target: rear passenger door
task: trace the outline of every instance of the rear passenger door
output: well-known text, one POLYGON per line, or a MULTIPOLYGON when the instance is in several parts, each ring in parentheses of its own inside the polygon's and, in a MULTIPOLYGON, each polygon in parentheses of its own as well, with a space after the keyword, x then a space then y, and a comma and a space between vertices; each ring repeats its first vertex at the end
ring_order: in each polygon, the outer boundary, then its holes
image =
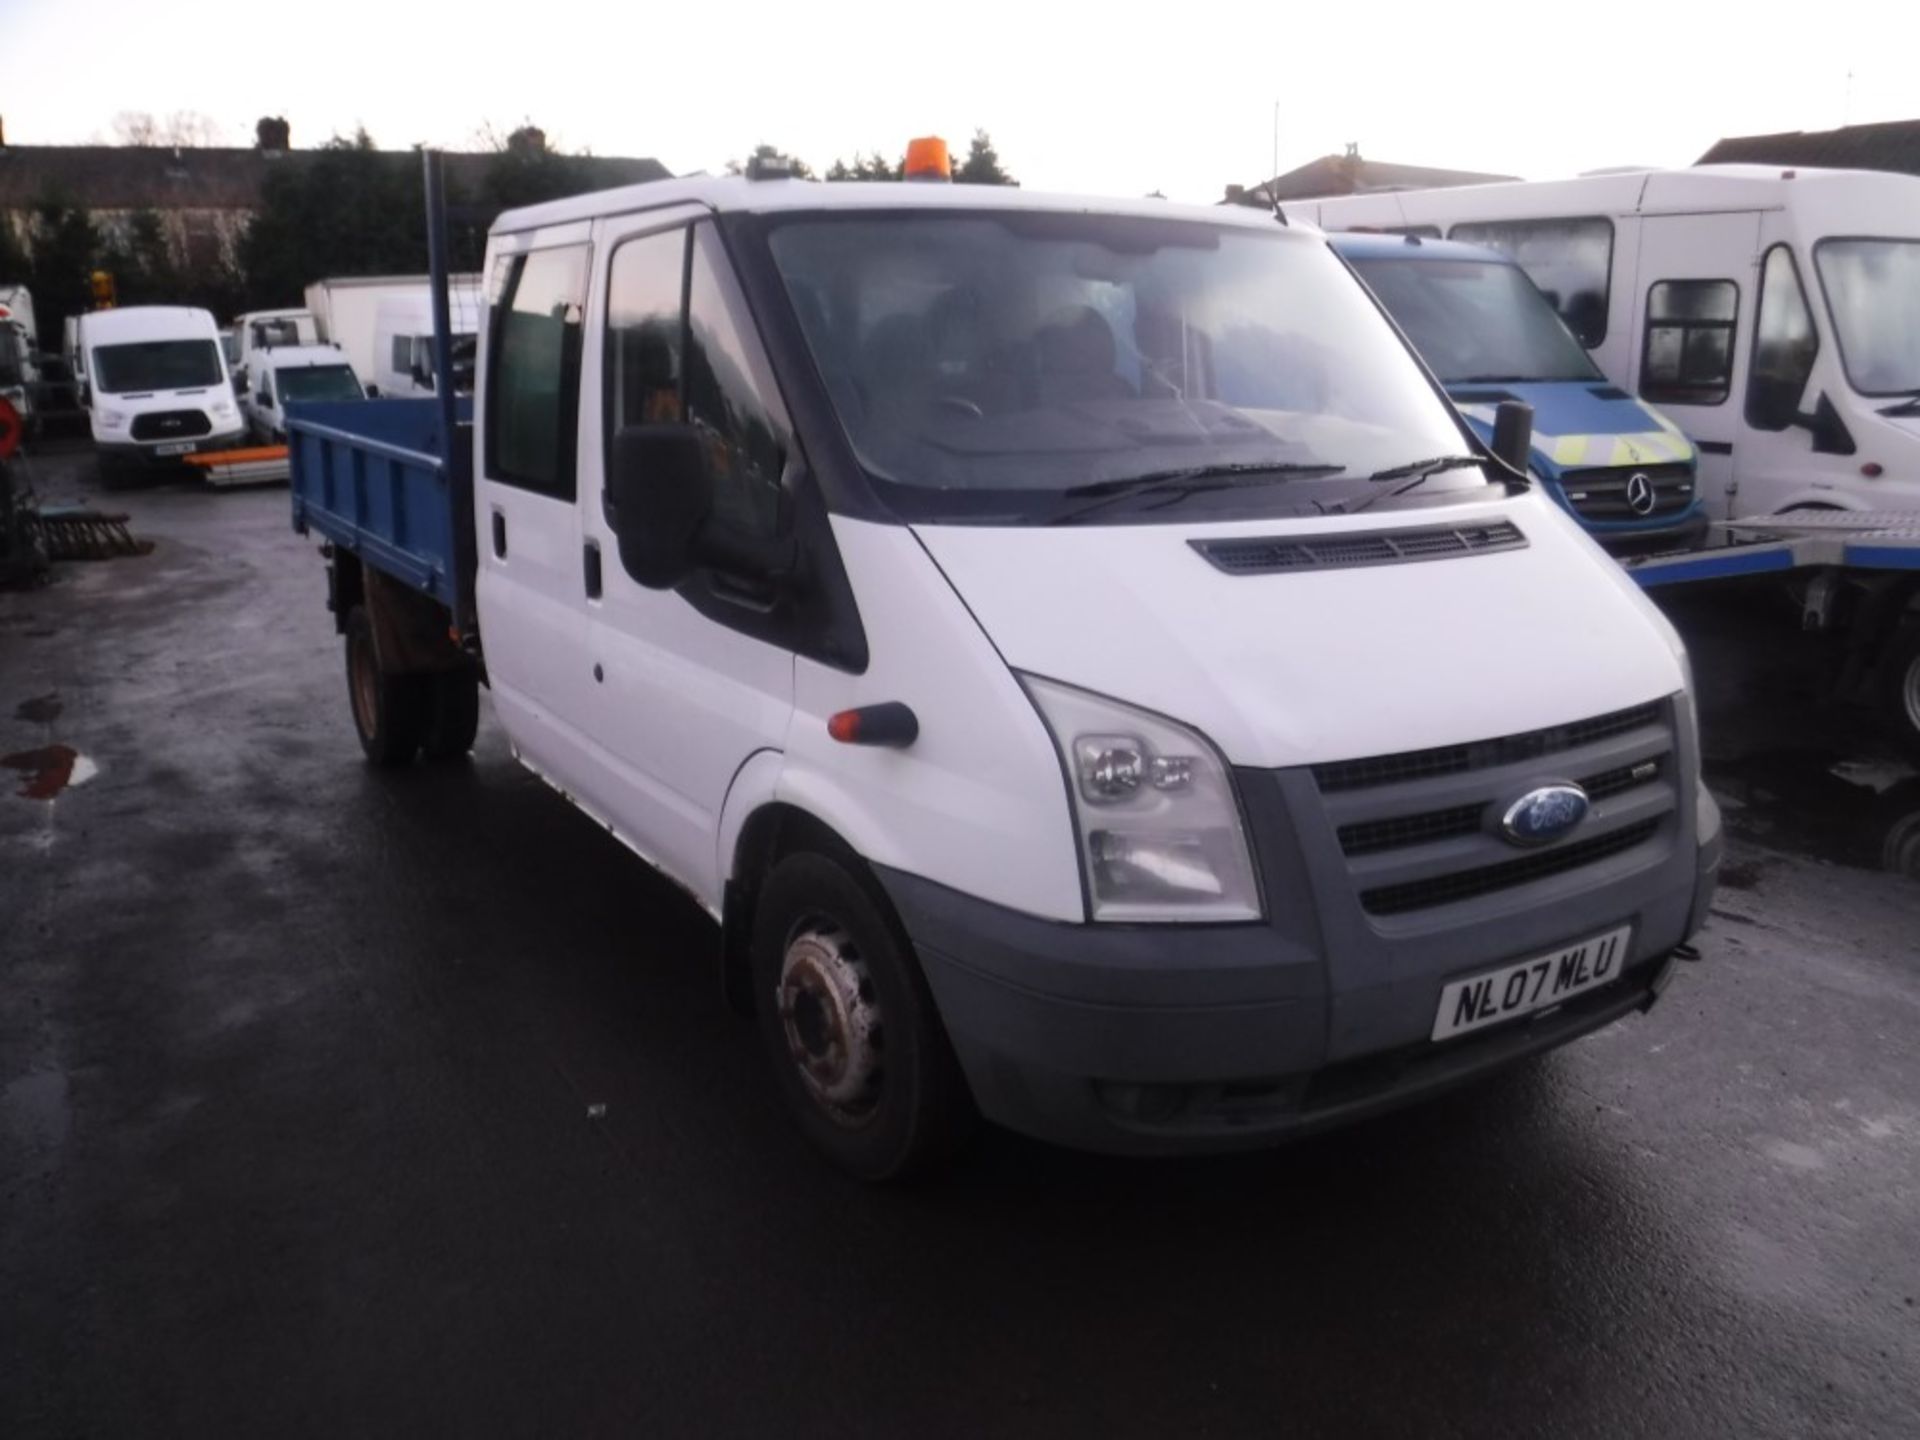
POLYGON ((478 560, 477 599, 493 701, 522 759, 557 785, 581 795, 594 776, 584 723, 595 684, 587 654, 579 511, 580 395, 590 248, 584 223, 495 239, 487 282, 489 305, 481 359, 486 379, 476 412, 475 515, 478 560))
POLYGON ((794 652, 766 633, 768 597, 703 570, 671 591, 644 588, 624 570, 604 505, 606 462, 612 438, 621 427, 686 422, 699 429, 715 476, 715 510, 734 533, 771 540, 788 522, 785 476, 797 453, 786 411, 714 223, 695 207, 601 221, 596 229, 597 283, 585 389, 598 422, 581 441, 583 539, 593 572, 588 597, 588 641, 595 673, 588 724, 599 755, 610 768, 609 818, 622 838, 712 906, 721 889, 717 843, 720 814, 733 777, 753 753, 784 748, 793 705, 794 652))
POLYGON ((1643 217, 1635 293, 1631 389, 1678 425, 1697 448, 1699 492, 1709 515, 1720 520, 1741 509, 1735 495, 1735 447, 1741 437, 1741 398, 1748 348, 1740 338, 1751 333, 1756 255, 1761 225, 1758 211, 1721 214, 1657 215, 1643 217))

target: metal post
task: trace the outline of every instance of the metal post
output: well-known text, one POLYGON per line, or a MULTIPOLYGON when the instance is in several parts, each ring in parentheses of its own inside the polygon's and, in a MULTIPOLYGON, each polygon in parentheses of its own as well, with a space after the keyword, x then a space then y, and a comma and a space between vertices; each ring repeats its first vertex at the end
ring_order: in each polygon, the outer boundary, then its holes
POLYGON ((433 345, 436 396, 439 406, 443 444, 451 448, 456 431, 456 402, 453 383, 447 224, 441 154, 428 148, 422 152, 427 220, 430 284, 434 332, 433 345))

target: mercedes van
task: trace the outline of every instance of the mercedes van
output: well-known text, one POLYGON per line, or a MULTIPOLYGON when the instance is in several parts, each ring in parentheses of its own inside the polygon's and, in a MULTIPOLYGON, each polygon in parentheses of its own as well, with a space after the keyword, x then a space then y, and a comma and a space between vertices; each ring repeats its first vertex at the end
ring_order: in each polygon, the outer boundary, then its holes
POLYGON ((1610 550, 1692 548, 1703 538, 1708 523, 1695 489, 1695 449, 1677 427, 1647 404, 1609 382, 1522 268, 1494 250, 1411 235, 1341 234, 1331 244, 1369 287, 1482 439, 1491 442, 1497 405, 1515 399, 1533 409, 1531 466, 1551 496, 1610 550))

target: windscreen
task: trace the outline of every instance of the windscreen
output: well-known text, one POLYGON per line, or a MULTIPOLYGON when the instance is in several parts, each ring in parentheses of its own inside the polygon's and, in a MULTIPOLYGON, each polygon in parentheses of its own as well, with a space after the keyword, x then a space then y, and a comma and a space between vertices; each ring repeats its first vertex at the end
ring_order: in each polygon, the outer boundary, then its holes
POLYGON ((198 388, 219 384, 222 378, 221 359, 215 340, 210 339, 166 340, 97 346, 93 350, 93 384, 101 393, 118 394, 198 388))
MULTIPOLYGON (((861 462, 878 481, 959 501, 988 495, 1001 511, 1043 508, 1065 489, 1190 467, 1325 467, 1299 484, 1326 498, 1330 486, 1364 490, 1372 472, 1468 448, 1457 426, 1396 337, 1338 261, 1316 239, 1192 221, 1034 212, 983 214, 920 211, 849 217, 806 216, 777 224, 769 244, 820 372, 861 462)), ((1484 484, 1477 469, 1436 476, 1429 493, 1484 484)))
POLYGON ((254 321, 251 326, 253 345, 260 348, 291 347, 301 343, 299 323, 294 319, 285 317, 254 321))
POLYGON ((1824 239, 1815 248, 1815 260, 1831 313, 1848 379, 1855 389, 1870 397, 1920 392, 1920 240, 1866 239, 1824 239))
POLYGON ((1442 383, 1487 382, 1595 381, 1603 378, 1586 352, 1535 285, 1517 266, 1494 261, 1380 258, 1355 259, 1354 266, 1442 383))
POLYGON ((287 368, 277 370, 275 376, 280 397, 284 402, 351 400, 364 398, 364 393, 351 368, 345 365, 287 368))

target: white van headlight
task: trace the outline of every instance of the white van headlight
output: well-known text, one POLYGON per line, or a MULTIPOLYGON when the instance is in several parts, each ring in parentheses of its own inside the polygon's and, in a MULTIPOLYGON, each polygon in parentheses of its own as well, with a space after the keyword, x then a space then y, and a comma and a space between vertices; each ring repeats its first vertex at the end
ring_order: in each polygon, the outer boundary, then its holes
POLYGON ((100 425, 110 428, 118 428, 126 423, 127 415, 123 412, 107 408, 96 407, 94 414, 100 425))
POLYGON ((1023 674, 1022 681, 1048 727, 1063 759, 1093 919, 1103 921, 1178 922, 1255 920, 1262 912, 1248 843, 1227 765, 1206 737, 1174 721, 1071 686, 1023 674))

